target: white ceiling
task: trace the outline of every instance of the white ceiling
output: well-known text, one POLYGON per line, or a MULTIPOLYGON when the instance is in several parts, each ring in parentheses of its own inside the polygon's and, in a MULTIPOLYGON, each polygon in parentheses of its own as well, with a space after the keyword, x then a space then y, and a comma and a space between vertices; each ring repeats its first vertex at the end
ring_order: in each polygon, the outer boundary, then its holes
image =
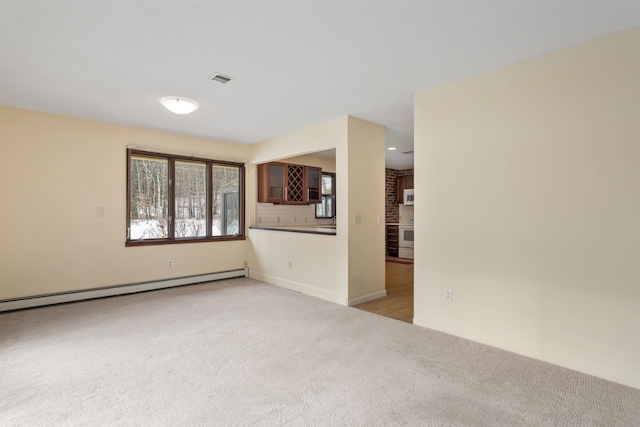
POLYGON ((413 150, 413 95, 420 91, 640 25, 640 0, 494 0, 441 1, 358 0, 229 0, 225 1, 163 0, 0 0, 0 104, 66 115, 240 143, 253 143, 344 115, 352 115, 387 127, 387 146, 398 146, 397 152, 387 152, 387 168, 412 168, 413 156, 402 152, 413 150), (188 97, 200 103, 200 109, 188 116, 173 115, 159 105, 159 98, 171 95, 188 97), (207 79, 216 72, 236 78, 225 86, 207 79))

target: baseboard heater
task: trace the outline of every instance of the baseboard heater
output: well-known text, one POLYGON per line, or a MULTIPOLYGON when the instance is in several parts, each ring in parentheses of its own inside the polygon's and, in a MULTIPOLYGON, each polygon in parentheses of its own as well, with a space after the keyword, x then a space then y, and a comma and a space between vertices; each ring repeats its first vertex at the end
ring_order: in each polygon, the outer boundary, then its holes
POLYGON ((135 293, 200 283, 236 277, 248 277, 248 268, 212 273, 153 281, 88 289, 84 290, 72 291, 40 295, 11 299, 0 300, 0 312, 56 304, 135 293))

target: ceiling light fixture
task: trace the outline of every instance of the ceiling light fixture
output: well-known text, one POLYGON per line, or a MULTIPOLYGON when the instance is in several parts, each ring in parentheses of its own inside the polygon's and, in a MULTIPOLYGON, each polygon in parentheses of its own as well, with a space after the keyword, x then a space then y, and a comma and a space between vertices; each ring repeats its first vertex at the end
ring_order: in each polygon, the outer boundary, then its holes
POLYGON ((388 147, 387 150, 392 151, 397 150, 397 147, 388 147))
POLYGON ((187 114, 191 113, 196 110, 200 106, 194 101, 186 98, 171 96, 173 97, 166 97, 161 100, 162 105, 170 111, 177 114, 187 114))

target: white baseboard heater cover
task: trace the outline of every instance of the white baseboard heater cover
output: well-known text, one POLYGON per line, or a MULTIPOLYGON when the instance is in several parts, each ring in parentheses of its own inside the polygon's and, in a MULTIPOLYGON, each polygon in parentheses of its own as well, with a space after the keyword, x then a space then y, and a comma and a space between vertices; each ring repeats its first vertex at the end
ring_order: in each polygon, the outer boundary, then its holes
POLYGON ((241 269, 176 278, 130 284, 120 285, 82 290, 48 294, 12 299, 0 300, 0 312, 41 306, 106 297, 128 294, 194 284, 230 278, 241 277, 248 277, 248 268, 241 269))

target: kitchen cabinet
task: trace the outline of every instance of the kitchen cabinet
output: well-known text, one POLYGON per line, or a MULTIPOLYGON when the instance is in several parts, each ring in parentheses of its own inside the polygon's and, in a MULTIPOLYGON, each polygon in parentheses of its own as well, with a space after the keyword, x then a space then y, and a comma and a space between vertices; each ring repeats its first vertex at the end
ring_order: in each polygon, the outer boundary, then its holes
POLYGON ((405 189, 414 189, 414 175, 406 175, 404 176, 399 176, 397 179, 397 204, 403 204, 404 202, 403 197, 405 189))
POLYGON ((306 172, 307 201, 309 204, 322 203, 322 172, 321 168, 305 166, 306 172))
POLYGON ((387 254, 390 256, 398 257, 399 245, 399 225, 386 225, 386 242, 387 254))
POLYGON ((281 203, 285 202, 286 171, 286 165, 274 163, 258 164, 258 202, 281 203))
POLYGON ((258 202, 264 203, 285 204, 304 204, 319 203, 321 200, 321 180, 322 172, 320 168, 301 165, 271 162, 264 164, 258 165, 258 202))

